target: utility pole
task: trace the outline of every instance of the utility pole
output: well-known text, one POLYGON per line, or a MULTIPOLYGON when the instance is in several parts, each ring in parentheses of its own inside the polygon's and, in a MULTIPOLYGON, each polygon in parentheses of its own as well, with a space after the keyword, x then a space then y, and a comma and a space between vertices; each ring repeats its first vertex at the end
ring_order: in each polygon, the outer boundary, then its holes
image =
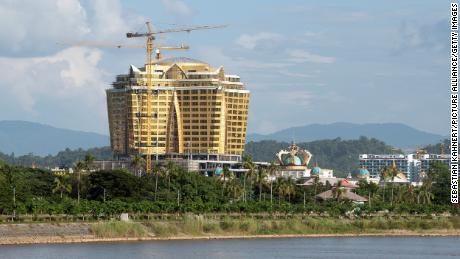
POLYGON ((178 188, 177 195, 177 205, 180 206, 180 192, 178 188))
POLYGON ((16 216, 16 196, 15 198, 16 194, 16 189, 14 185, 13 188, 13 222, 16 216))
POLYGON ((304 189, 303 196, 303 206, 305 210, 306 204, 306 194, 304 189))

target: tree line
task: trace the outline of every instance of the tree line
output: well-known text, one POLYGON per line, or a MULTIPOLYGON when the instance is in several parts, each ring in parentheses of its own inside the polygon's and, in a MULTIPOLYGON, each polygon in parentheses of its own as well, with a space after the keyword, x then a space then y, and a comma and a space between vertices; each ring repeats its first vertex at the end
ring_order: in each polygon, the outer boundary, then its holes
MULTIPOLYGON (((344 213, 356 207, 363 211, 373 212, 387 210, 395 212, 425 213, 449 211, 457 214, 457 208, 450 206, 450 173, 448 167, 442 164, 433 164, 423 185, 419 187, 392 184, 390 180, 395 176, 394 169, 388 168, 382 171, 383 186, 362 181, 354 192, 370 199, 366 205, 355 205, 343 198, 348 190, 339 184, 334 186, 328 183, 324 185, 316 177, 311 186, 302 186, 291 178, 275 177, 279 169, 274 163, 267 167, 257 167, 251 158, 246 155, 242 166, 247 169, 247 173, 237 175, 225 167, 220 176, 209 177, 197 172, 187 172, 171 161, 162 166, 155 166, 152 173, 148 174, 139 173, 133 174, 123 170, 105 171, 96 171, 93 166, 94 156, 87 155, 75 163, 73 174, 56 175, 46 170, 12 165, 5 163, 0 164, 0 213, 8 215, 29 214, 90 214, 94 215, 107 214, 125 211, 140 213, 201 212, 271 212, 275 211, 292 212, 327 212, 333 214, 344 213), (316 195, 327 190, 332 190, 334 199, 324 202, 317 201, 316 195)), ((134 172, 140 172, 145 162, 141 157, 135 156, 131 158, 131 165, 134 172)))
MULTIPOLYGON (((386 153, 397 153, 402 151, 393 148, 378 140, 362 137, 357 140, 343 140, 339 138, 331 140, 321 140, 309 142, 297 143, 301 148, 309 150, 313 155, 310 166, 317 162, 320 167, 333 169, 338 176, 345 176, 350 171, 358 168, 358 156, 362 153, 373 153, 377 154, 386 153)), ((72 167, 77 160, 83 160, 86 154, 91 153, 97 160, 104 160, 113 159, 112 153, 110 147, 102 147, 85 150, 81 149, 73 150, 67 149, 55 155, 50 155, 42 157, 31 154, 17 156, 13 153, 8 155, 0 152, 0 159, 10 164, 19 165, 28 167, 35 165, 38 167, 53 167, 57 166, 72 167)), ((254 161, 273 161, 277 152, 282 149, 287 149, 290 143, 265 140, 264 141, 250 142, 245 145, 245 154, 249 156, 253 157, 254 161)))

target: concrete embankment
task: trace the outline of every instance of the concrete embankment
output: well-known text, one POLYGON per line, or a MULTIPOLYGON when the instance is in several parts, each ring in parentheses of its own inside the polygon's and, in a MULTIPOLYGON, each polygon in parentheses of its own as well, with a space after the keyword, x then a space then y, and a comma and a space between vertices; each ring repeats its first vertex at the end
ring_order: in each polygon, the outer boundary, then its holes
POLYGON ((169 236, 157 236, 151 232, 143 232, 142 236, 125 236, 121 237, 111 236, 102 237, 94 232, 94 226, 101 223, 32 223, 28 224, 0 224, 0 245, 31 244, 70 243, 105 242, 148 241, 146 240, 199 240, 222 239, 243 239, 266 238, 305 238, 330 237, 388 236, 460 236, 460 230, 454 229, 441 229, 419 230, 415 231, 407 230, 386 230, 375 233, 353 233, 319 234, 276 234, 258 235, 234 234, 230 233, 218 234, 198 234, 192 235, 181 233, 169 236))

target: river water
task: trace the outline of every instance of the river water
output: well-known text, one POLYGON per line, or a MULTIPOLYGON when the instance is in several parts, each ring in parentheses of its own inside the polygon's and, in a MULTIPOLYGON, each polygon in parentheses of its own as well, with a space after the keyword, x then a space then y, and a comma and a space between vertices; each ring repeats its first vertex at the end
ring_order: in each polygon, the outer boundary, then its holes
POLYGON ((48 258, 52 259, 63 258, 95 258, 100 259, 107 258, 111 259, 122 258, 184 258, 189 259, 200 258, 250 258, 254 259, 283 258, 387 258, 415 258, 419 259, 432 258, 460 258, 460 237, 350 237, 338 238, 296 238, 274 239, 220 240, 153 241, 135 242, 100 243, 35 245, 22 245, 0 246, 0 258, 48 258))

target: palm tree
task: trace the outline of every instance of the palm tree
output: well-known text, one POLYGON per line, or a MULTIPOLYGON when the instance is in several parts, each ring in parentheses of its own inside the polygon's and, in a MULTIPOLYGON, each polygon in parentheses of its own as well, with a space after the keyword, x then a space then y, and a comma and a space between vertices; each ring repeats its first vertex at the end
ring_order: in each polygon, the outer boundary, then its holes
POLYGON ((142 168, 146 167, 145 166, 145 160, 141 155, 137 154, 131 157, 131 163, 130 161, 131 167, 133 167, 135 169, 136 173, 136 175, 140 177, 141 176, 142 168))
POLYGON ((222 198, 224 195, 224 191, 226 188, 227 180, 233 178, 233 174, 232 173, 229 169, 228 166, 224 166, 223 168, 221 177, 223 178, 223 183, 222 194, 222 198))
POLYGON ((288 196, 288 201, 290 202, 291 195, 295 195, 295 183, 294 179, 290 176, 286 179, 285 184, 285 194, 289 195, 288 196))
POLYGON ((275 189, 277 190, 278 194, 278 200, 280 205, 281 199, 281 197, 285 195, 285 189, 286 183, 285 185, 286 179, 283 177, 278 177, 275 181, 275 189))
POLYGON ((318 187, 319 187, 321 183, 319 179, 319 176, 314 176, 313 180, 314 192, 314 201, 316 204, 316 198, 318 187))
POLYGON ((237 179, 232 179, 232 180, 228 182, 227 188, 227 192, 233 195, 233 199, 237 199, 241 196, 242 190, 242 188, 239 180, 237 179))
POLYGON ((368 182, 366 186, 367 192, 368 190, 368 194, 369 206, 371 206, 372 205, 371 200, 372 196, 378 191, 378 185, 372 182, 368 182))
POLYGON ((273 199, 273 181, 274 183, 273 177, 277 175, 276 174, 279 168, 278 164, 277 166, 272 160, 269 165, 267 171, 268 169, 268 174, 270 178, 269 180, 270 182, 270 201, 272 205, 273 199))
POLYGON ((86 153, 84 160, 85 166, 88 171, 90 171, 94 168, 94 164, 95 158, 92 154, 88 153, 87 155, 86 153))
POLYGON ((404 193, 403 192, 404 198, 404 200, 409 203, 414 203, 416 200, 416 191, 414 186, 413 185, 409 185, 406 189, 404 193))
POLYGON ((175 162, 170 160, 170 161, 167 162, 166 167, 166 171, 165 171, 167 179, 168 179, 168 192, 170 189, 171 179, 171 175, 175 174, 176 170, 176 166, 175 162))
POLYGON ((333 197, 337 199, 337 201, 340 201, 341 199, 347 191, 342 185, 342 181, 338 181, 336 185, 332 190, 333 197))
POLYGON ((391 191, 391 205, 393 205, 394 191, 394 180, 397 175, 398 175, 399 171, 394 161, 393 160, 393 165, 390 167, 389 172, 389 176, 390 176, 392 180, 391 191))
POLYGON ((85 171, 87 167, 85 162, 80 160, 78 160, 75 164, 75 166, 74 167, 77 174, 77 202, 79 205, 80 201, 80 197, 81 179, 81 174, 84 169, 85 171))
MULTIPOLYGON (((254 175, 256 170, 256 166, 252 160, 249 156, 245 156, 243 159, 243 165, 242 163, 243 168, 247 169, 248 171, 244 174, 243 183, 243 190, 244 188, 243 194, 243 198, 245 202, 246 200, 246 182, 247 178, 253 179, 252 178, 254 175)), ((252 191, 252 186, 251 189, 252 191)))
POLYGON ((383 192, 382 201, 385 202, 386 183, 387 180, 389 176, 390 172, 390 171, 389 167, 385 166, 384 166, 381 171, 380 174, 381 179, 383 179, 383 192))
POLYGON ((258 183, 259 189, 259 201, 261 201, 262 197, 262 187, 264 183, 266 183, 267 178, 266 180, 268 173, 267 175, 267 170, 263 168, 259 168, 257 171, 256 176, 256 183, 258 183))
POLYGON ((70 192, 72 188, 70 183, 68 183, 68 177, 64 175, 65 176, 57 176, 54 180, 55 186, 52 191, 53 191, 53 193, 59 192, 60 193, 60 197, 62 200, 63 196, 64 191, 65 192, 69 193, 70 192))
POLYGON ((420 188, 420 192, 419 193, 421 200, 423 204, 431 204, 431 202, 434 197, 433 193, 431 191, 432 186, 432 182, 429 180, 425 180, 420 188))
POLYGON ((155 166, 154 171, 156 171, 155 176, 155 187, 154 198, 155 202, 157 200, 158 186, 158 181, 159 175, 163 175, 165 171, 164 167, 157 165, 153 165, 155 166))

